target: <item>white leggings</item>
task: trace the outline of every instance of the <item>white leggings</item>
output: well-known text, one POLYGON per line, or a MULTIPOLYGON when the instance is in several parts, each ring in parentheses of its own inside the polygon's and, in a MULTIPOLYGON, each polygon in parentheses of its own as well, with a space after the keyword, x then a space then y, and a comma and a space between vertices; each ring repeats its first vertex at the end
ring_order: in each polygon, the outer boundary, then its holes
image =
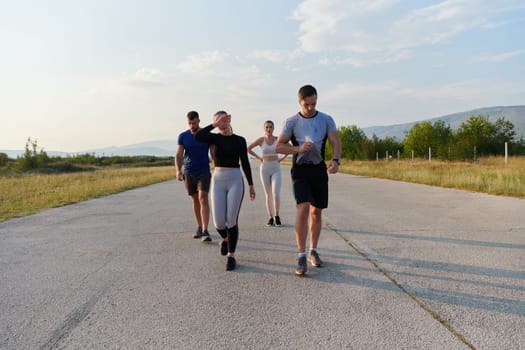
POLYGON ((244 183, 241 172, 239 168, 233 168, 231 169, 215 169, 211 181, 211 190, 212 198, 211 202, 214 224, 217 229, 232 228, 237 225, 238 218, 244 194, 244 183))
POLYGON ((269 216, 273 217, 275 213, 276 216, 279 211, 280 205, 281 172, 280 163, 277 161, 263 161, 260 168, 260 177, 264 188, 266 199, 266 206, 269 216))

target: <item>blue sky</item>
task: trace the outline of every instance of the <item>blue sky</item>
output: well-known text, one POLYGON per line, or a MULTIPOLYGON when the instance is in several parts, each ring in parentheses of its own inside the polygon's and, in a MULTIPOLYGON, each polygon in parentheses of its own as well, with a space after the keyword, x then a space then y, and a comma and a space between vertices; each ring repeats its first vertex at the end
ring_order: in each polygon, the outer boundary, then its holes
POLYGON ((187 127, 185 116, 188 110, 197 110, 205 126, 216 110, 231 112, 234 131, 251 141, 262 133, 263 121, 273 119, 279 128, 284 119, 298 111, 297 89, 304 84, 316 85, 319 93, 318 109, 332 115, 339 126, 356 125, 360 127, 405 123, 488 106, 525 104, 525 0, 406 1, 386 0, 268 0, 88 1, 0 1, 0 149, 22 149, 29 136, 45 149, 73 152, 108 146, 120 146, 147 141, 173 139, 187 127))

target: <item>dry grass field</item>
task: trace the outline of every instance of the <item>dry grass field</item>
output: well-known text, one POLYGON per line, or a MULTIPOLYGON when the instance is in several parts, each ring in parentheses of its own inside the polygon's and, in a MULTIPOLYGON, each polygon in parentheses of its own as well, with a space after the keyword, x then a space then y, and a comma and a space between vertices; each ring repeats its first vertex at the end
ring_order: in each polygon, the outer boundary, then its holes
POLYGON ((506 165, 503 157, 480 158, 477 162, 451 162, 420 160, 343 161, 341 172, 357 175, 389 179, 465 190, 491 194, 525 198, 525 157, 519 158, 515 157, 509 158, 506 165))
MULTIPOLYGON (((174 166, 160 167, 128 168, 107 168, 89 172, 54 174, 27 174, 7 176, 0 176, 0 221, 35 213, 44 208, 56 207, 111 194, 175 178, 174 166)), ((507 165, 502 157, 482 158, 476 162, 450 162, 419 160, 343 161, 339 172, 363 176, 375 177, 492 194, 525 198, 525 158, 510 158, 507 165)), ((290 164, 289 160, 283 164, 290 164)))
POLYGON ((173 165, 164 167, 122 168, 108 168, 94 171, 73 173, 51 174, 26 174, 0 177, 0 222, 10 218, 23 216, 35 213, 44 208, 61 206, 111 194, 175 178, 175 171, 173 165))

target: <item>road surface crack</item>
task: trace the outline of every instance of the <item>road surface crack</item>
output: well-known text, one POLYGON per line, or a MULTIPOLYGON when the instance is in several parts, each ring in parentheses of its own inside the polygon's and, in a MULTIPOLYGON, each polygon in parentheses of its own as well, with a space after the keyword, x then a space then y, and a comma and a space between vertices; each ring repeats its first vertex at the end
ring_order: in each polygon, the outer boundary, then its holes
POLYGON ((378 262, 373 259, 365 252, 353 243, 340 232, 339 232, 337 228, 327 222, 327 227, 334 232, 340 237, 357 253, 376 268, 380 272, 398 288, 405 294, 414 301, 424 310, 428 313, 461 341, 473 350, 477 350, 477 348, 466 336, 444 319, 434 310, 414 294, 407 290, 402 284, 397 281, 393 275, 389 273, 386 269, 380 266, 378 262))

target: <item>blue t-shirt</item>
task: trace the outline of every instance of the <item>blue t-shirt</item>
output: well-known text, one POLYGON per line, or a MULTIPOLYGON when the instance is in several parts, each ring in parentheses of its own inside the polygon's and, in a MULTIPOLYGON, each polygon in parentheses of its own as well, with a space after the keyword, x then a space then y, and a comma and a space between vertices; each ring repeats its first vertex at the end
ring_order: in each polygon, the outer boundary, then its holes
POLYGON ((336 124, 331 116, 319 111, 312 117, 305 117, 298 113, 286 119, 281 134, 290 137, 293 145, 299 146, 308 141, 313 142, 314 146, 311 151, 299 154, 294 156, 295 164, 309 163, 314 164, 318 164, 324 160, 325 143, 329 132, 337 132, 336 124))
POLYGON ((179 135, 178 141, 178 145, 185 147, 184 148, 184 174, 193 173, 210 173, 210 167, 208 154, 209 150, 209 144, 202 142, 196 140, 193 134, 192 135, 189 129, 179 135))

